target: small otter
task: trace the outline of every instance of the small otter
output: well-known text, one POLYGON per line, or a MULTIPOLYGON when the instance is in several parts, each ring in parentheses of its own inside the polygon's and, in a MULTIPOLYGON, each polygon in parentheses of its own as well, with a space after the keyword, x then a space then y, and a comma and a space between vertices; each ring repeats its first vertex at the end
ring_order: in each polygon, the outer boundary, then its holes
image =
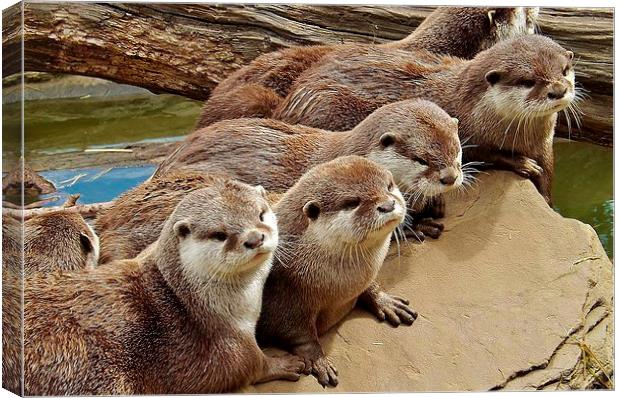
POLYGON ((441 194, 462 185, 463 177, 461 166, 461 148, 458 136, 458 121, 430 101, 416 99, 397 102, 379 108, 351 130, 340 134, 299 125, 290 125, 277 121, 265 119, 240 119, 219 122, 190 134, 180 146, 164 160, 154 174, 155 178, 180 168, 206 172, 214 172, 225 170, 233 177, 250 184, 264 186, 268 191, 282 192, 294 185, 304 172, 316 165, 345 155, 360 155, 375 161, 391 171, 400 189, 406 193, 414 219, 414 232, 419 239, 424 239, 424 233, 435 238, 441 233, 442 225, 430 220, 420 221, 420 215, 432 207, 431 200, 441 194))
POLYGON ((268 118, 277 106, 290 92, 291 86, 302 73, 314 66, 331 62, 326 56, 333 53, 362 51, 368 47, 393 48, 409 51, 424 49, 435 52, 467 58, 471 58, 480 51, 486 49, 498 41, 525 33, 533 33, 538 13, 538 7, 492 8, 470 7, 439 7, 429 15, 413 33, 402 40, 377 45, 365 44, 321 45, 289 48, 261 55, 248 65, 233 73, 219 84, 205 103, 196 128, 204 127, 218 121, 247 117, 268 118))
POLYGON ((24 270, 26 274, 34 272, 49 272, 55 270, 76 270, 85 268, 92 269, 97 265, 99 257, 99 239, 93 230, 78 213, 64 210, 60 210, 40 215, 27 220, 24 224, 24 270))
POLYGON ((463 155, 465 161, 489 162, 493 167, 509 169, 532 180, 546 200, 551 204, 551 186, 553 171, 552 140, 558 112, 570 105, 575 96, 575 84, 572 63, 573 53, 566 50, 549 38, 538 35, 528 35, 500 42, 469 61, 451 57, 440 56, 423 51, 413 53, 400 50, 374 47, 365 52, 343 52, 330 56, 330 61, 309 70, 297 79, 290 95, 280 104, 273 117, 287 122, 338 131, 350 129, 380 106, 407 98, 419 97, 429 99, 460 120, 459 133, 462 141, 468 141, 463 155))
POLYGON ((263 285, 271 267, 272 256, 278 243, 277 220, 259 189, 231 180, 217 180, 209 187, 189 193, 182 199, 166 222, 157 242, 135 259, 113 262, 90 271, 62 272, 30 277, 26 280, 25 301, 25 394, 30 395, 194 394, 230 391, 248 384, 278 379, 297 380, 305 364, 296 356, 266 357, 258 347, 255 337, 255 324, 260 313, 263 285))
POLYGON ((260 344, 273 344, 291 351, 305 359, 307 372, 312 371, 322 386, 338 384, 337 372, 323 352, 318 337, 340 321, 355 305, 359 297, 362 304, 381 320, 387 320, 395 326, 413 323, 417 314, 407 306, 407 301, 381 291, 375 280, 389 248, 391 232, 404 220, 406 209, 404 200, 389 171, 373 162, 358 156, 346 156, 318 165, 307 171, 297 183, 283 195, 274 208, 278 218, 281 241, 276 253, 276 259, 264 289, 262 310, 257 327, 257 335, 260 344))
POLYGON ((170 173, 163 178, 154 178, 119 196, 110 207, 98 213, 95 222, 95 229, 100 236, 101 246, 100 263, 104 264, 116 260, 133 258, 149 245, 157 240, 165 221, 184 196, 195 190, 208 187, 215 183, 221 183, 225 178, 214 174, 182 173, 170 173))

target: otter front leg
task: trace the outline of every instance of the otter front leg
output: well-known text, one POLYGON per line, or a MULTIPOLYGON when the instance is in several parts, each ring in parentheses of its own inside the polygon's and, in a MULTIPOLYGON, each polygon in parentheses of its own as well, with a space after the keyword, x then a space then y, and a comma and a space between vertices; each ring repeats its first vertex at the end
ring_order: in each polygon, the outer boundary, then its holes
POLYGON ((392 326, 396 327, 403 324, 411 326, 417 317, 417 313, 408 306, 409 302, 403 298, 385 293, 381 288, 379 284, 375 281, 360 295, 359 302, 364 308, 374 315, 381 321, 387 320, 392 326))
POLYGON ((338 383, 338 372, 324 353, 318 339, 316 328, 315 326, 312 331, 312 335, 306 337, 304 342, 293 347, 292 351, 304 360, 305 364, 305 373, 307 374, 312 373, 323 387, 330 386, 335 387, 338 383))
POLYGON ((261 373, 253 383, 262 383, 274 380, 281 380, 298 381, 305 368, 304 362, 300 357, 293 355, 287 354, 285 355, 276 357, 272 357, 264 355, 263 364, 261 373))

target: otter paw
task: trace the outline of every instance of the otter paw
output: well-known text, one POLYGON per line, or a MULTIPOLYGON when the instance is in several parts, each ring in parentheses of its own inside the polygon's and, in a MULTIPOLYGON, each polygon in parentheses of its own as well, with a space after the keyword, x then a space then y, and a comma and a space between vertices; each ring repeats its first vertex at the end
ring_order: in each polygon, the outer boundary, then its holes
POLYGON ((315 375, 318 381, 323 387, 330 386, 335 387, 338 383, 338 372, 334 366, 331 363, 327 357, 321 357, 313 361, 312 368, 312 374, 315 375))
POLYGON ((304 360, 296 355, 286 354, 286 355, 275 357, 267 357, 267 370, 266 375, 258 382, 264 382, 274 380, 281 380, 298 381, 305 367, 304 360))
POLYGON ((396 327, 403 324, 408 325, 412 325, 417 318, 417 314, 412 308, 408 307, 409 301, 401 297, 391 295, 384 292, 380 292, 377 298, 371 303, 369 303, 369 310, 381 321, 387 320, 392 326, 396 327))
POLYGON ((431 238, 436 239, 440 236, 444 229, 444 225, 442 223, 438 222, 431 218, 426 218, 422 219, 416 220, 412 223, 411 229, 408 229, 408 233, 406 233, 406 238, 412 238, 421 242, 423 242, 427 236, 431 238))
POLYGON ((535 160, 524 156, 520 156, 515 159, 515 166, 514 171, 518 174, 525 178, 529 178, 541 176, 543 172, 543 170, 538 164, 535 160))

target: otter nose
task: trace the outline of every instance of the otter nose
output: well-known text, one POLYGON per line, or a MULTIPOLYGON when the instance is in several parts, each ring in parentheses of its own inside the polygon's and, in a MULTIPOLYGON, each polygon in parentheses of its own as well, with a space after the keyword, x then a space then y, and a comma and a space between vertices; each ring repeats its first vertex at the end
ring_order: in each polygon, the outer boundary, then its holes
POLYGON ((567 91, 567 88, 564 86, 559 84, 555 84, 552 88, 550 92, 548 94, 548 98, 551 99, 559 99, 563 98, 567 91))
POLYGON ((395 200, 393 199, 391 200, 386 202, 377 207, 377 210, 381 213, 388 213, 392 212, 395 208, 395 200))
POLYGON ((440 182, 445 185, 453 185, 456 180, 456 176, 454 175, 448 175, 440 178, 440 182))
POLYGON ((254 249, 261 246, 264 242, 265 236, 263 233, 260 233, 255 231, 251 233, 250 234, 247 239, 243 244, 246 248, 250 249, 254 249))

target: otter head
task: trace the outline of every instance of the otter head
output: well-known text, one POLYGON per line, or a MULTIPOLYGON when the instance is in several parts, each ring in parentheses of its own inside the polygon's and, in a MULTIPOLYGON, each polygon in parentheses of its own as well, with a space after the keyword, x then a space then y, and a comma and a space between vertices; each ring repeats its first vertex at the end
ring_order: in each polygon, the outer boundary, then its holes
POLYGON ((181 271, 186 275, 202 281, 206 281, 236 276, 270 262, 278 241, 277 225, 276 218, 265 198, 265 190, 261 187, 254 187, 232 180, 217 180, 209 187, 191 192, 180 202, 169 219, 167 228, 172 228, 171 240, 176 244, 179 255, 181 271))
POLYGON ((483 50, 498 42, 525 34, 534 34, 536 30, 539 7, 501 7, 488 9, 480 8, 480 12, 486 13, 487 23, 482 26, 488 25, 493 39, 488 41, 486 48, 480 48, 483 50))
POLYGON ((364 128, 374 141, 370 146, 372 148, 366 157, 389 169, 396 183, 406 196, 411 195, 415 198, 430 197, 449 191, 461 185, 463 178, 461 167, 462 152, 458 134, 458 120, 449 116, 444 110, 430 101, 415 99, 390 104, 377 110, 358 126, 360 130, 364 128))
POLYGON ((529 35, 503 42, 479 55, 480 59, 485 66, 482 77, 487 85, 486 97, 490 100, 495 111, 506 120, 517 119, 527 119, 552 115, 569 106, 575 97, 575 87, 574 72, 572 64, 573 53, 566 50, 549 38, 538 35, 529 35))
POLYGON ((307 227, 306 232, 323 245, 335 246, 342 250, 342 245, 371 245, 383 242, 388 239, 392 231, 404 220, 406 209, 404 200, 389 171, 373 162, 358 156, 345 156, 316 166, 303 175, 300 180, 282 200, 286 203, 289 193, 293 196, 302 195, 297 201, 300 208, 303 225, 307 227))
POLYGON ((93 230, 78 213, 62 210, 38 216, 25 222, 25 250, 33 250, 38 254, 48 254, 66 270, 73 270, 85 268, 95 268, 99 260, 99 238, 93 230), (51 235, 55 239, 48 239, 51 235))

